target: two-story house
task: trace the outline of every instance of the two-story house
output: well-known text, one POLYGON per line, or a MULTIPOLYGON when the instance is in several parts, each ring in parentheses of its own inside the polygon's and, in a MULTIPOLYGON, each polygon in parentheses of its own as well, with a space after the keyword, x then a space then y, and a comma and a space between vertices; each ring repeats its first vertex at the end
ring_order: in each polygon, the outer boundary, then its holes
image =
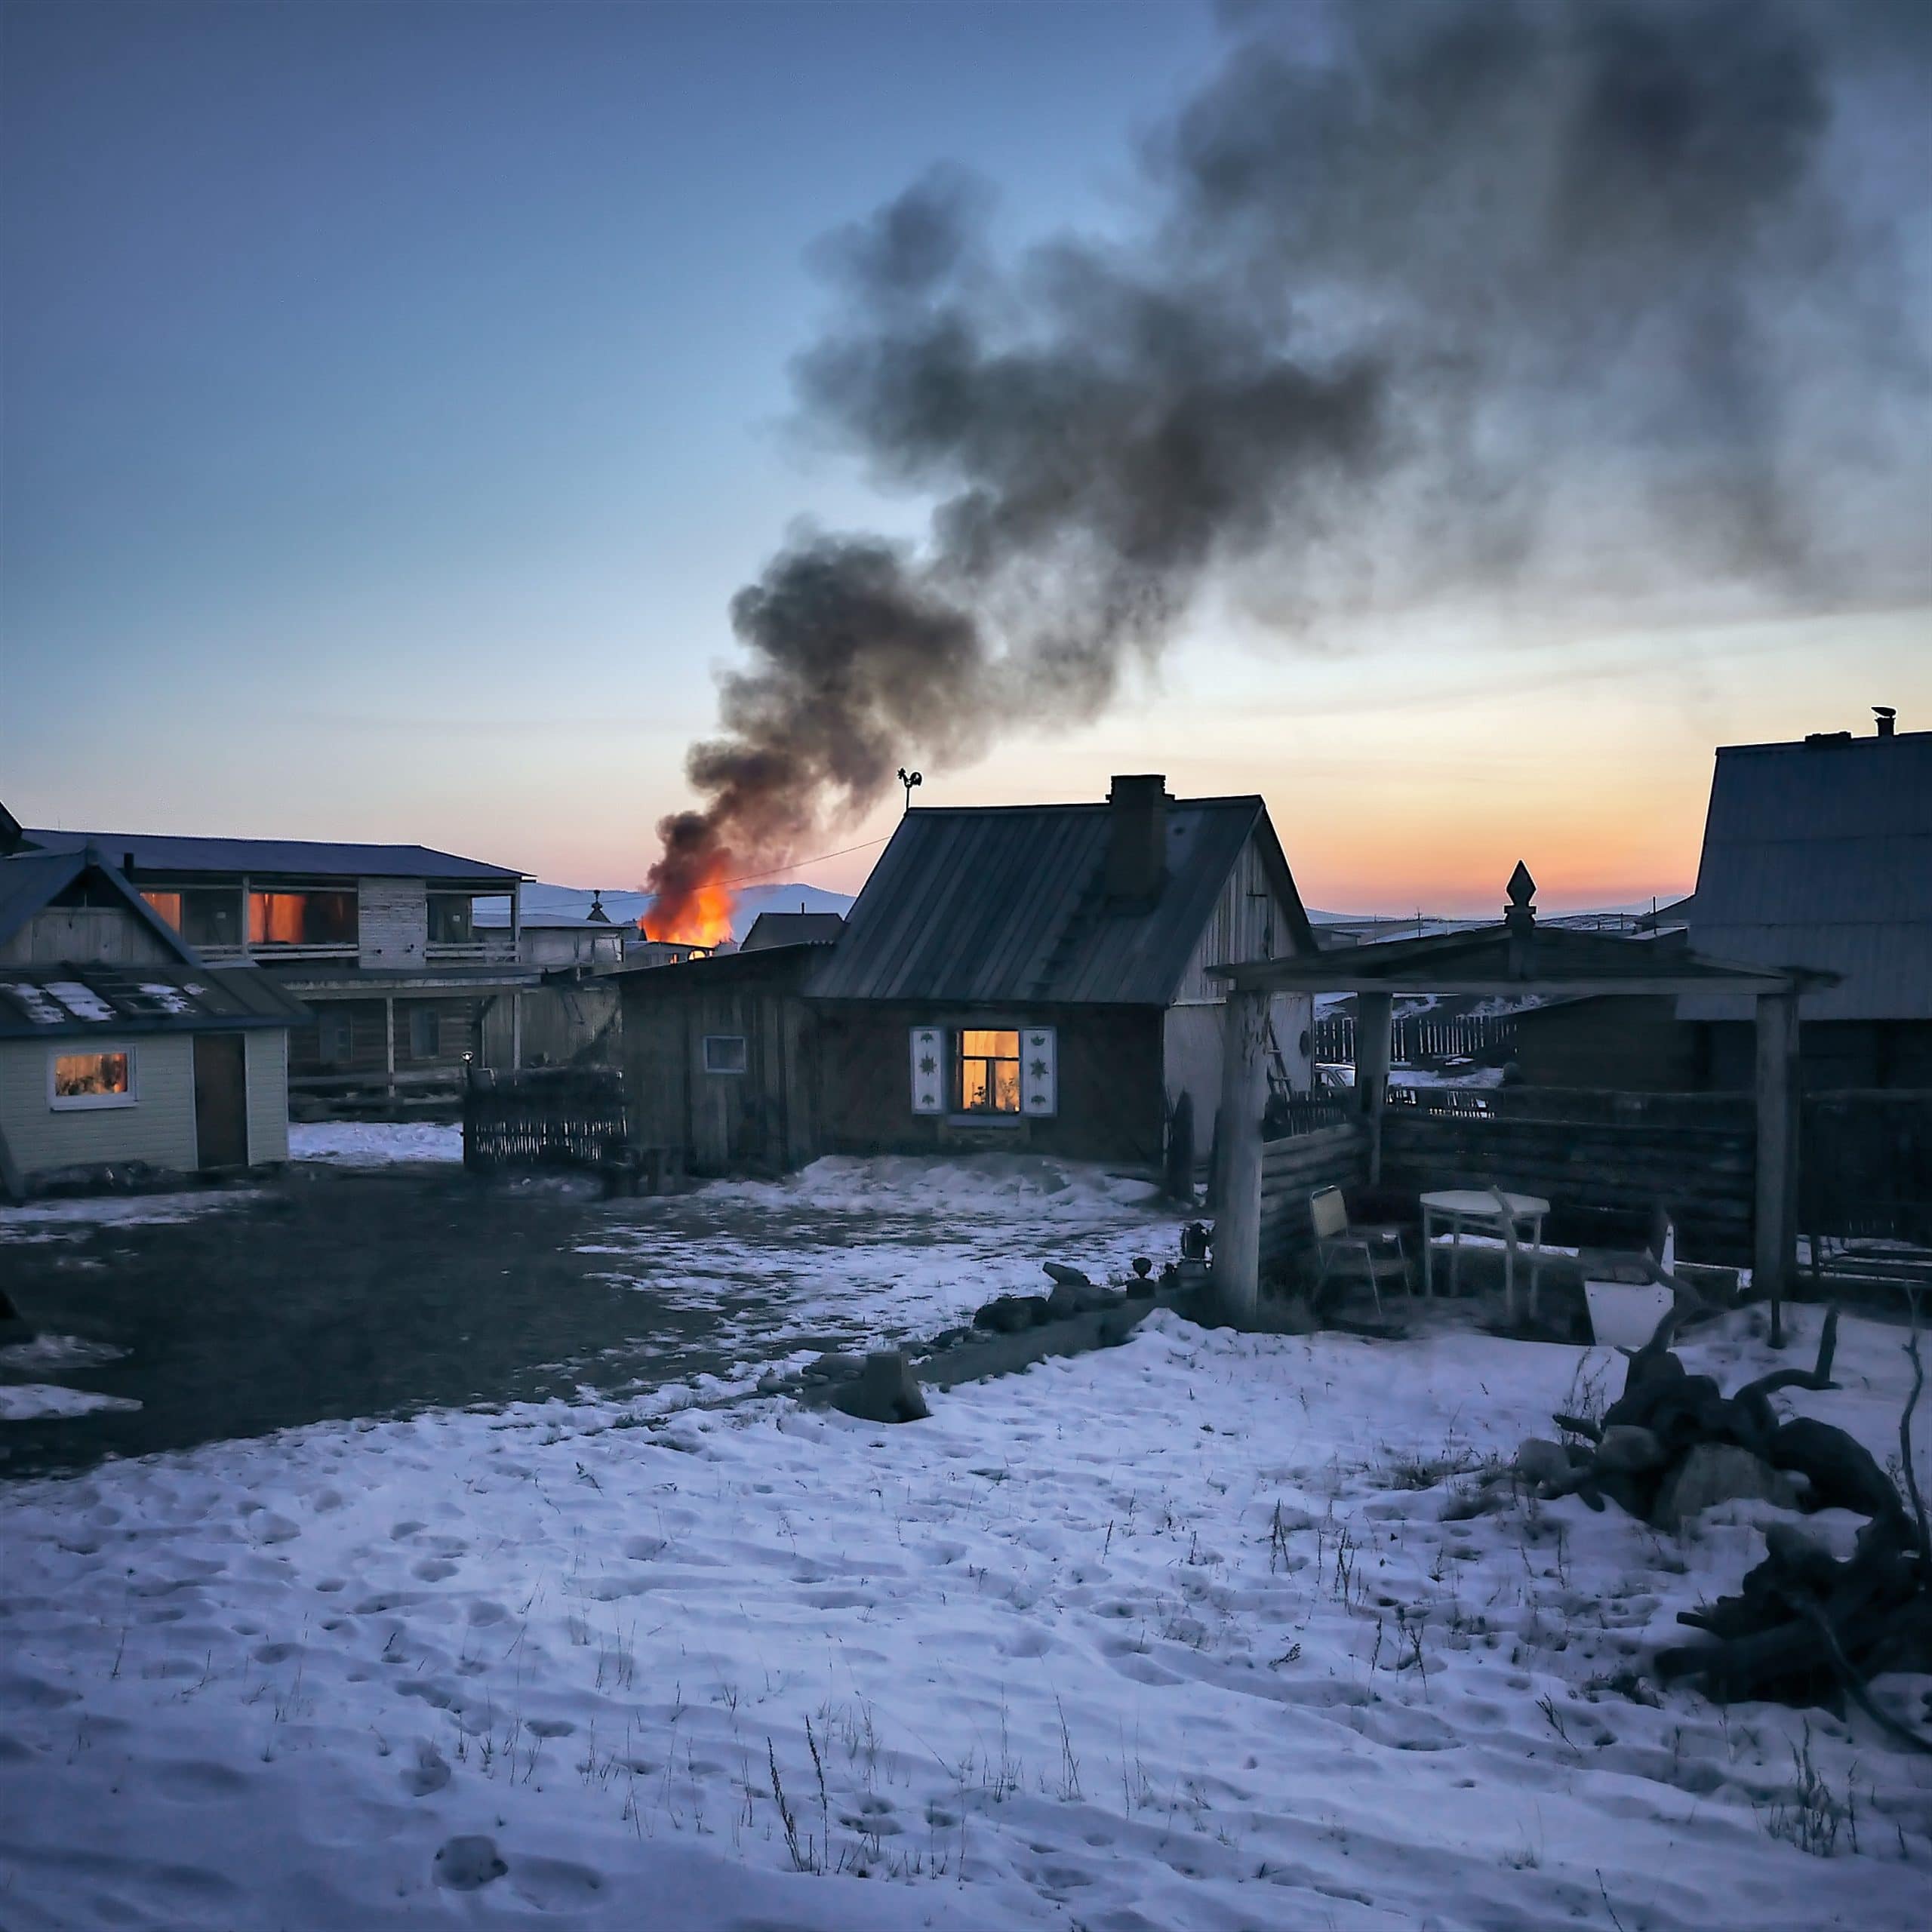
POLYGON ((519 961, 520 872, 419 846, 27 829, 26 845, 50 854, 95 848, 134 886, 148 906, 209 964, 260 968, 312 1011, 313 1020, 295 1029, 290 1042, 289 1089, 315 1102, 428 1095, 455 1088, 469 1059, 482 1057, 485 1017, 507 1020, 491 1028, 507 1065, 521 1064, 522 994, 540 983, 540 971, 519 961), (478 902, 508 900, 509 926, 485 931, 475 919, 478 902))

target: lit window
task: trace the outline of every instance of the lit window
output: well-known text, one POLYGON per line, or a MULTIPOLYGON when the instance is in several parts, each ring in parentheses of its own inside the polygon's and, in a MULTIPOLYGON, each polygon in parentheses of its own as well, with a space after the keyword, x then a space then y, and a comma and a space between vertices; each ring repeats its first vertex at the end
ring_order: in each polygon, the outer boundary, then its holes
POLYGON ((707 1073, 742 1075, 747 1072, 747 1041, 743 1035, 706 1035, 703 1041, 704 1067, 707 1073))
POLYGON ((56 1110, 124 1106, 134 1105, 132 1054, 128 1050, 55 1054, 50 1055, 49 1103, 56 1110))
POLYGON ((956 1092, 960 1110, 968 1112, 1017 1113, 1021 1110, 1020 1037, 1017 1031, 967 1030, 956 1035, 956 1092))
POLYGON ((249 942, 253 946, 355 944, 357 938, 357 897, 353 891, 251 891, 249 895, 249 942))
POLYGON ((230 946, 239 944, 239 890, 224 888, 143 889, 141 897, 161 918, 195 946, 230 946))

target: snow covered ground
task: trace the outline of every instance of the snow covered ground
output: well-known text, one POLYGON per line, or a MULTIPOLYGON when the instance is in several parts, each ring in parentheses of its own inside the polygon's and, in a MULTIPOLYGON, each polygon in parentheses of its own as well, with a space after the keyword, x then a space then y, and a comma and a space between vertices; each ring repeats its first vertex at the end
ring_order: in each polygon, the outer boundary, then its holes
MULTIPOLYGON (((307 1429, 0 1493, 0 1918, 12 1932, 146 1924, 379 1928, 545 1921, 580 1927, 1253 1928, 1884 1928, 1922 1924, 1932 1860, 1932 1764, 1891 1750, 1865 1722, 1648 1693, 1630 1673, 1681 1608, 1732 1585, 1761 1549, 1762 1506, 1712 1513, 1683 1542, 1574 1500, 1475 1513, 1478 1472, 1603 1374, 1604 1355, 1435 1326, 1402 1343, 1208 1334, 1163 1315, 1124 1347, 937 1397, 931 1421, 888 1430, 771 1400, 651 1414, 610 1401, 307 1429)), ((1838 1344, 1839 1392, 1779 1398, 1891 1448, 1904 1373, 1897 1331, 1848 1319, 1838 1344)), ((1732 1387, 1769 1358, 1743 1317, 1690 1353, 1732 1387)), ((865 1172, 789 1184, 817 1201, 877 1184, 865 1172)), ((1889 1679, 1886 1697, 1915 1716, 1926 1682, 1889 1679)))
POLYGON ((377 1166, 398 1161, 460 1161, 463 1156, 463 1135, 460 1124, 422 1122, 328 1122, 291 1124, 289 1130, 290 1158, 300 1161, 321 1161, 356 1166, 377 1166))
POLYGON ((195 1192, 130 1195, 93 1195, 0 1205, 0 1243, 56 1241, 74 1238, 92 1227, 164 1224, 186 1220, 195 1216, 258 1204, 263 1197, 258 1189, 226 1189, 195 1192))

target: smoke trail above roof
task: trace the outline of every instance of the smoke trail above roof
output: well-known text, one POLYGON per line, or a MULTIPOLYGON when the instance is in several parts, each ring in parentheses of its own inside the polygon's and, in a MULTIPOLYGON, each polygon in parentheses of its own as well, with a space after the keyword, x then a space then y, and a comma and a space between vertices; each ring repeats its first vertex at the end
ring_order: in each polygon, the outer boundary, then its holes
POLYGON ((1136 660, 1153 657, 1205 586, 1225 586, 1294 639, 1345 614, 1411 610, 1475 593, 1560 611, 1620 599, 1795 604, 1927 589, 1927 248, 1921 185, 1932 165, 1932 10, 1906 0, 1457 0, 1324 4, 1229 8, 1228 58, 1216 77, 1139 148, 1144 214, 1125 238, 1058 237, 1005 257, 989 241, 990 187, 945 167, 820 247, 834 320, 794 370, 801 422, 814 438, 860 457, 876 484, 934 504, 923 542, 804 531, 732 602, 746 662, 723 679, 720 734, 689 754, 699 808, 666 820, 652 884, 669 908, 699 879, 787 858, 879 802, 903 761, 963 761, 984 748, 989 719, 1081 722, 1105 709, 1136 660))

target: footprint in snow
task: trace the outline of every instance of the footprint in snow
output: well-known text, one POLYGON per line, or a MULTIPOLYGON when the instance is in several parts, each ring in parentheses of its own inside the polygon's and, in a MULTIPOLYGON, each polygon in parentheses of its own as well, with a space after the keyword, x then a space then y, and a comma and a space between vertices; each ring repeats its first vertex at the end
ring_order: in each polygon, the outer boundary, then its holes
POLYGON ((449 1764, 434 1746, 426 1743, 419 1746, 417 1763, 401 1774, 404 1789, 414 1797, 429 1796, 448 1786, 452 1775, 449 1764))
POLYGON ((433 1874, 436 1883, 452 1890, 461 1891, 476 1890, 506 1875, 509 1869, 490 1836, 478 1835, 456 1836, 447 1841, 434 1855, 433 1874))

